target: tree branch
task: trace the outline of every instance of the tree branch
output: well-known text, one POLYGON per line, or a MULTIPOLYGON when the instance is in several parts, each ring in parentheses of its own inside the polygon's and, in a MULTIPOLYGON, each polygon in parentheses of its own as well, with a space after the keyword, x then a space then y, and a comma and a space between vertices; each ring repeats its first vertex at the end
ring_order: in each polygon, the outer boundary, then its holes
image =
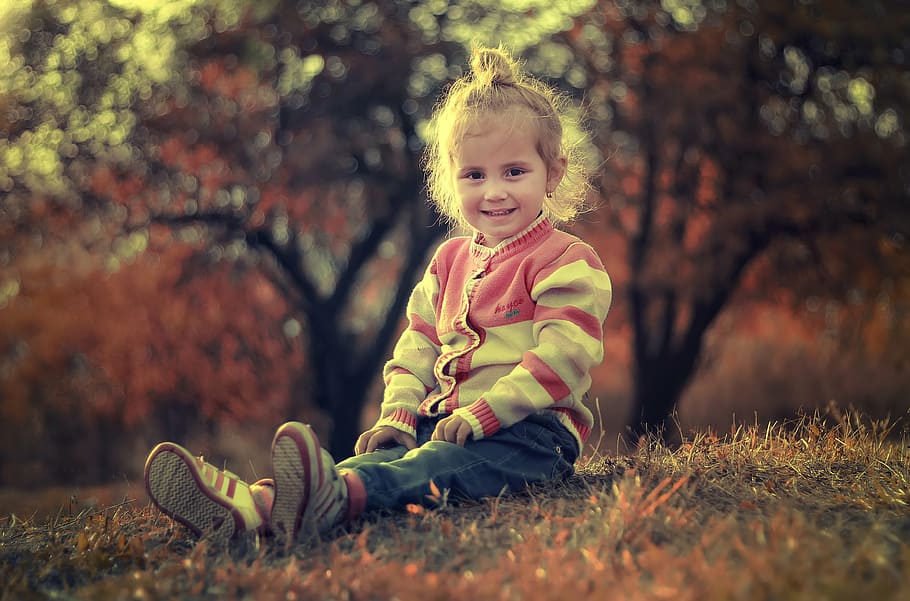
POLYGON ((264 227, 249 229, 243 216, 232 213, 211 211, 192 214, 166 215, 155 215, 150 218, 150 222, 175 227, 186 225, 200 224, 220 229, 226 233, 242 236, 244 240, 251 248, 266 252, 274 258, 279 266, 300 292, 305 304, 305 308, 309 311, 323 302, 315 285, 303 270, 302 254, 297 244, 297 234, 291 230, 288 242, 284 244, 278 243, 270 229, 264 227))
POLYGON ((344 268, 339 275, 334 289, 327 302, 339 309, 347 304, 349 295, 358 275, 366 263, 376 254, 376 250, 394 224, 394 220, 389 214, 372 221, 366 235, 357 242, 353 244, 344 268))
POLYGON ((444 232, 444 227, 431 211, 425 211, 420 223, 411 228, 412 242, 407 253, 407 258, 399 273, 393 299, 386 313, 386 317, 372 342, 361 356, 357 369, 364 377, 373 373, 377 365, 387 353, 387 349, 403 314, 418 273, 426 261, 426 256, 430 247, 444 232))

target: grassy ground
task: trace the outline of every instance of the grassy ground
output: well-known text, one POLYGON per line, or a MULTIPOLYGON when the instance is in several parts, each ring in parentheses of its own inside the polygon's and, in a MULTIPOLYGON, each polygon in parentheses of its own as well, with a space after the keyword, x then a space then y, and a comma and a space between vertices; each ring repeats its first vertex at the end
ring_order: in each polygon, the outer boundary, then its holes
POLYGON ((671 599, 675 600, 827 599, 864 600, 910 599, 910 437, 887 423, 865 423, 856 416, 809 417, 781 425, 740 427, 723 436, 696 434, 674 450, 652 442, 623 457, 594 457, 581 466, 577 476, 563 484, 474 504, 411 511, 363 520, 320 540, 291 549, 274 548, 270 540, 251 540, 227 550, 212 549, 146 505, 128 502, 80 512, 62 510, 49 519, 25 521, 11 515, 0 517, 0 599, 309 599, 430 601, 447 599, 546 600, 671 599))

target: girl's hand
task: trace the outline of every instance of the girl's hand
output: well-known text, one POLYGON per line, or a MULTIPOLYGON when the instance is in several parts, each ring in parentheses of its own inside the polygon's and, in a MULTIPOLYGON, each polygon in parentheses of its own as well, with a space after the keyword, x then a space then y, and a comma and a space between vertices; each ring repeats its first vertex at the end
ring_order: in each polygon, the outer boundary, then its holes
POLYGON ((366 453, 372 452, 379 448, 393 444, 403 445, 409 450, 417 448, 417 444, 415 438, 409 434, 396 429, 390 426, 380 426, 369 430, 360 435, 355 446, 355 454, 360 455, 366 453))
POLYGON ((459 416, 453 414, 439 421, 432 435, 431 440, 438 441, 448 441, 463 446, 469 437, 471 437, 473 430, 471 426, 466 420, 459 416))

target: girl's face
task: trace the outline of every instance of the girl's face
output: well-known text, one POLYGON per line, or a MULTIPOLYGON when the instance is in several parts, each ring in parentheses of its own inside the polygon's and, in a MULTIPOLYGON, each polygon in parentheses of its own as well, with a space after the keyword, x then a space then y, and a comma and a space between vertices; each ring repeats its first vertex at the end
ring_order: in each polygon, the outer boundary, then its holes
POLYGON ((526 229, 540 214, 546 195, 555 189, 565 172, 565 158, 549 168, 537 150, 537 129, 532 122, 519 128, 492 117, 479 121, 466 135, 452 157, 456 193, 464 220, 477 232, 483 235, 483 244, 491 248, 526 229))

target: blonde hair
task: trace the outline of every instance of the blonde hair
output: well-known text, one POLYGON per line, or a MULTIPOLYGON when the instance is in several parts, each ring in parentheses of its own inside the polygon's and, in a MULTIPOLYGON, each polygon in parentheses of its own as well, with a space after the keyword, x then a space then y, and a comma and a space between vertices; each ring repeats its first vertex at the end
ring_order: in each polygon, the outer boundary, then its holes
POLYGON ((584 210, 590 185, 577 145, 566 144, 565 130, 580 125, 566 113, 567 101, 563 96, 536 78, 524 74, 520 64, 501 47, 497 49, 474 47, 470 61, 471 71, 454 82, 440 98, 430 122, 424 161, 430 199, 444 218, 452 225, 466 226, 455 191, 452 156, 473 124, 493 114, 510 119, 513 128, 529 119, 536 125, 538 134, 537 150, 549 170, 556 168, 562 157, 566 159, 565 175, 555 190, 543 200, 543 213, 554 223, 568 223, 584 210))

